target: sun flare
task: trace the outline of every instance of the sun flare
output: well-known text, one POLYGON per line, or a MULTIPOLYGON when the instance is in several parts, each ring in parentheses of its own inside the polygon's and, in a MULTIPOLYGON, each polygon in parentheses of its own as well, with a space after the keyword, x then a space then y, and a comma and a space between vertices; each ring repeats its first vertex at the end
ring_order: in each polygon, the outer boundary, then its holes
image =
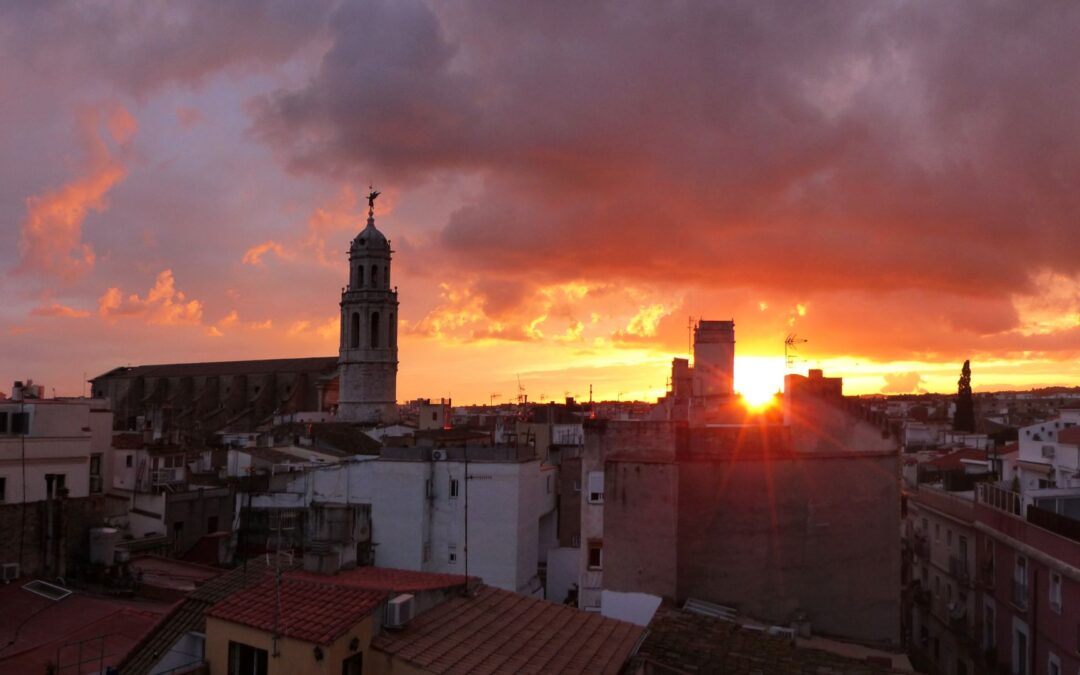
POLYGON ((753 409, 763 408, 771 404, 774 400, 775 394, 782 390, 784 370, 784 362, 782 357, 745 356, 736 356, 735 361, 735 389, 742 397, 747 406, 753 409))

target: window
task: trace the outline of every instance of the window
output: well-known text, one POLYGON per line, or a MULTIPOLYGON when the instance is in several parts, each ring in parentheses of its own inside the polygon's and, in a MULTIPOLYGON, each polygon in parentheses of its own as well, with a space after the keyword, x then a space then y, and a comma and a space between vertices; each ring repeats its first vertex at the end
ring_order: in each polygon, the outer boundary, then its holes
POLYGON ((389 289, 390 279, 390 270, 389 265, 384 269, 384 286, 389 289))
POLYGON ((929 532, 928 519, 924 517, 921 520, 922 532, 925 536, 929 532))
POLYGON ((1049 601, 1051 609, 1059 614, 1062 609, 1062 579, 1061 575, 1055 572, 1050 572, 1049 597, 1049 601))
POLYGON ((546 478, 546 493, 551 495, 552 491, 552 477, 553 476, 549 475, 546 478))
POLYGON ((6 501, 6 477, 0 477, 0 504, 6 501))
POLYGON ((994 648, 996 642, 995 635, 996 626, 995 619, 995 610, 993 604, 987 604, 984 609, 984 640, 983 647, 988 650, 994 648))
POLYGON ((8 429, 8 412, 0 412, 0 433, 7 433, 8 429))
POLYGON ((573 492, 578 493, 582 492, 581 491, 581 483, 580 479, 575 479, 573 482, 573 492))
POLYGON ((378 283, 378 269, 376 265, 371 266, 370 283, 372 288, 377 287, 378 283))
POLYGON ((374 312, 371 314, 370 335, 370 346, 373 348, 379 348, 380 322, 379 312, 374 312))
POLYGON ((355 349, 360 347, 360 318, 358 312, 353 312, 351 317, 350 328, 350 347, 355 349))
POLYGON ((219 522, 218 516, 209 516, 207 519, 207 525, 206 530, 208 534, 214 533, 218 532, 219 522))
POLYGON ((450 498, 457 498, 459 495, 459 480, 455 479, 450 479, 450 498))
POLYGON ((1014 585, 1013 600, 1014 604, 1020 607, 1026 607, 1027 603, 1027 561, 1025 557, 1018 555, 1016 557, 1014 572, 1014 585))
POLYGON ((363 265, 358 265, 356 268, 357 284, 357 288, 364 288, 364 270, 363 265))
POLYGON ((437 421, 437 413, 438 412, 434 411, 432 413, 432 421, 437 421))
POLYGON ((18 435, 24 435, 29 433, 29 413, 25 412, 11 413, 11 433, 18 435))
POLYGON ((92 494, 100 494, 103 490, 103 483, 101 473, 101 467, 102 455, 95 454, 90 456, 89 475, 89 492, 92 494))
POLYGON ((125 466, 129 468, 133 466, 133 456, 132 454, 128 454, 125 458, 125 466))
POLYGON ((1047 671, 1048 675, 1061 675, 1061 665, 1059 657, 1052 653, 1048 653, 1048 664, 1047 671))
POLYGON ((450 545, 448 548, 448 564, 455 564, 457 560, 457 551, 455 545, 450 545))
POLYGON ((604 500, 604 473, 595 471, 588 474, 588 502, 594 504, 602 504, 604 500))
POLYGON ((571 536, 571 547, 577 548, 580 547, 580 534, 575 534, 571 536))
POLYGON ((602 542, 598 540, 590 540, 588 543, 588 569, 593 570, 602 570, 602 542))
POLYGON ((396 323, 394 314, 390 314, 388 324, 388 346, 393 349, 396 345, 396 323))
POLYGON ((348 657, 343 660, 342 663, 341 675, 362 675, 363 671, 363 653, 361 652, 348 657))
POLYGON ((947 546, 951 547, 952 543, 952 533, 951 529, 947 529, 946 536, 946 540, 947 546))
POLYGON ((266 650, 260 649, 241 643, 229 641, 229 658, 228 675, 267 675, 267 660, 268 654, 266 650))
POLYGON ((66 474, 45 474, 46 482, 46 491, 49 492, 49 484, 51 478, 51 496, 58 496, 65 487, 65 482, 66 474))

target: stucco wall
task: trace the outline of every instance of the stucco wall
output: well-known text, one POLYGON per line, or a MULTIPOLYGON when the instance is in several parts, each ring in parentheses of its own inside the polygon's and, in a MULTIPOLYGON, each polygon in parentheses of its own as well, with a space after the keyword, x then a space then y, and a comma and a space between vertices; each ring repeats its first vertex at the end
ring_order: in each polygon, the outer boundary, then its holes
POLYGON ((807 613, 814 631, 870 641, 898 643, 900 627, 899 457, 894 453, 841 457, 801 457, 754 460, 723 459, 688 462, 680 466, 678 514, 678 598, 696 597, 734 606, 751 615, 787 624, 799 610, 807 613))
POLYGON ((367 665, 372 656, 370 647, 374 617, 368 616, 328 646, 321 646, 323 656, 321 660, 316 659, 314 653, 316 644, 285 637, 278 641, 278 656, 273 656, 273 640, 269 633, 212 617, 207 617, 206 630, 206 660, 213 675, 228 673, 228 645, 230 640, 268 651, 268 675, 340 675, 343 660, 359 651, 364 653, 365 672, 371 672, 367 665), (349 644, 355 636, 360 641, 359 649, 355 651, 349 649, 349 644))
POLYGON ((608 462, 605 467, 604 542, 604 590, 645 593, 671 598, 676 595, 678 528, 679 467, 673 463, 608 462))

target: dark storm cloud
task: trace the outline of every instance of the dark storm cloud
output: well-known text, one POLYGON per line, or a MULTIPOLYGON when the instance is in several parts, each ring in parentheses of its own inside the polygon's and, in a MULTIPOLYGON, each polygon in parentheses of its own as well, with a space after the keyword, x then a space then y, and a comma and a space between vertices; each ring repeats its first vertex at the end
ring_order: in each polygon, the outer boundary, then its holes
POLYGON ((302 88, 275 92, 256 103, 256 129, 302 171, 385 176, 398 183, 414 183, 442 170, 476 171, 487 181, 481 198, 450 217, 439 243, 458 263, 467 262, 494 272, 516 273, 524 263, 544 276, 636 276, 656 280, 822 289, 921 289, 992 298, 1027 287, 1029 271, 1042 266, 1073 274, 1078 265, 1067 244, 1077 230, 1080 127, 1079 44, 1080 7, 1065 3, 862 3, 858 2, 566 3, 463 2, 450 5, 375 1, 347 5, 333 19, 334 42, 318 73, 302 88))

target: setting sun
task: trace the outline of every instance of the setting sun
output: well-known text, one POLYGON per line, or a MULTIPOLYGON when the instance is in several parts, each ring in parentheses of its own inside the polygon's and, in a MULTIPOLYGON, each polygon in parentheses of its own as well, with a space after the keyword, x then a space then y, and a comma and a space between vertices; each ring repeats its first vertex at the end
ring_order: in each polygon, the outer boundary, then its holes
POLYGON ((753 408, 759 408, 767 405, 772 401, 775 394, 783 389, 784 361, 782 357, 748 356, 735 356, 735 388, 742 396, 747 405, 753 408))

